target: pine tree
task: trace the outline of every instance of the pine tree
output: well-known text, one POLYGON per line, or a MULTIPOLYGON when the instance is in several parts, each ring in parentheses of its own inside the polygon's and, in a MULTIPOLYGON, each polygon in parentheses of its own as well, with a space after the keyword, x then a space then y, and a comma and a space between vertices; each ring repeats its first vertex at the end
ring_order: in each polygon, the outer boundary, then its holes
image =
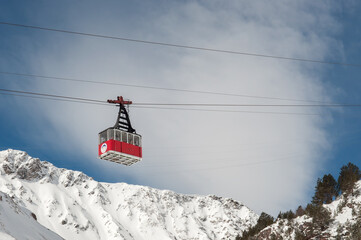
POLYGON ((296 215, 292 212, 294 211, 290 210, 285 212, 280 212, 277 217, 277 219, 286 219, 290 220, 296 217, 296 215))
POLYGON ((323 202, 323 193, 322 180, 319 178, 318 177, 317 183, 315 189, 315 193, 312 199, 312 203, 315 204, 322 204, 323 202))
POLYGON ((353 189, 355 184, 361 177, 361 173, 359 168, 355 165, 349 162, 347 165, 342 166, 338 180, 338 189, 343 193, 351 193, 353 189))
POLYGON ((297 218, 298 217, 303 216, 305 213, 305 211, 301 205, 297 208, 297 209, 295 214, 297 218))
POLYGON ((266 227, 274 223, 274 218, 268 214, 264 212, 262 212, 259 219, 258 220, 257 224, 259 229, 261 230, 266 227))
POLYGON ((238 236, 237 235, 237 240, 246 240, 251 239, 262 230, 268 226, 274 223, 274 218, 268 214, 264 212, 262 212, 257 222, 257 224, 246 231, 243 232, 242 237, 238 236))
POLYGON ((331 213, 325 208, 321 205, 317 204, 308 204, 305 210, 307 215, 308 215, 313 218, 312 219, 313 226, 315 229, 313 230, 319 231, 323 231, 328 227, 331 222, 331 213))
POLYGON ((338 195, 337 187, 337 183, 334 177, 330 174, 323 176, 323 181, 325 189, 324 202, 324 203, 328 204, 332 202, 334 197, 337 197, 338 195))
POLYGON ((328 204, 332 202, 333 198, 337 196, 338 194, 337 187, 337 183, 333 176, 330 174, 326 175, 325 174, 321 180, 320 178, 317 180, 317 184, 315 188, 315 194, 313 198, 312 203, 317 204, 321 204, 325 203, 328 204))

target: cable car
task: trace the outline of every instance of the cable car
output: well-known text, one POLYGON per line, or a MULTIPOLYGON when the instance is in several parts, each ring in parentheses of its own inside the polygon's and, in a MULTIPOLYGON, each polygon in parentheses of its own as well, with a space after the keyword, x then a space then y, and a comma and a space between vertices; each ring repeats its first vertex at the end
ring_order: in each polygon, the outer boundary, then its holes
POLYGON ((108 103, 118 104, 119 110, 116 123, 113 127, 108 128, 103 131, 99 133, 99 141, 98 152, 99 158, 105 160, 129 166, 141 160, 142 158, 142 139, 141 135, 137 134, 135 129, 132 128, 128 113, 125 106, 133 103, 130 101, 124 101, 123 96, 118 96, 116 100, 107 100, 108 103))

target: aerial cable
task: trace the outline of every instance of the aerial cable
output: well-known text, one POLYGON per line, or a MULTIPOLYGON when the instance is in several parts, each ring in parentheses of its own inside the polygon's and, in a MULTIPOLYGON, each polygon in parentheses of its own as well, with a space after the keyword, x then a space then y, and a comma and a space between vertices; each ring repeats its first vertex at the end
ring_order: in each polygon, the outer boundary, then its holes
POLYGON ((268 114, 287 115, 303 115, 314 116, 319 115, 321 114, 309 113, 289 112, 277 112, 259 111, 255 111, 235 110, 229 110, 213 109, 209 109, 189 108, 177 108, 157 107, 148 107, 136 106, 132 106, 132 108, 154 109, 158 109, 175 110, 185 110, 192 111, 211 112, 216 112, 243 113, 247 113, 264 114, 268 114))
POLYGON ((0 95, 15 96, 20 97, 24 97, 36 99, 42 99, 58 101, 65 102, 72 102, 77 103, 90 104, 106 106, 111 106, 111 105, 104 103, 89 102, 77 100, 64 99, 58 98, 49 97, 41 96, 25 95, 13 93, 5 93, 0 91, 0 95))
POLYGON ((338 103, 332 104, 222 104, 194 103, 133 103, 134 105, 139 106, 188 106, 209 107, 361 107, 361 104, 336 104, 338 103))
POLYGON ((13 75, 20 76, 33 77, 45 79, 51 79, 65 81, 79 82, 82 83, 99 84, 106 85, 121 86, 137 88, 143 88, 148 89, 161 90, 192 93, 203 94, 208 94, 215 95, 240 97, 251 98, 263 99, 276 100, 288 101, 305 102, 326 103, 324 101, 314 100, 308 100, 288 98, 277 97, 261 96, 242 94, 231 93, 221 92, 205 91, 197 90, 181 89, 173 88, 159 87, 143 85, 127 84, 123 83, 111 82, 107 82, 97 81, 85 79, 67 78, 63 77, 50 76, 31 74, 0 71, 0 74, 13 75))
POLYGON ((104 35, 74 31, 59 29, 29 25, 12 23, 8 22, 3 22, 3 20, 0 24, 9 26, 27 28, 48 31, 64 33, 92 37, 109 39, 125 41, 138 43, 155 45, 171 47, 182 48, 186 49, 206 51, 211 52, 231 54, 241 55, 248 56, 266 58, 285 60, 292 61, 306 62, 322 64, 335 65, 347 66, 352 67, 361 67, 361 64, 353 64, 341 62, 324 61, 320 60, 310 59, 297 58, 263 54, 246 52, 235 51, 229 50, 210 48, 200 47, 188 45, 184 45, 171 43, 152 41, 137 39, 104 35))
MULTIPOLYGON (((6 90, 7 92, 6 93, 2 92, 1 91, 4 91, 4 89, 0 89, 0 95, 7 95, 11 96, 24 97, 42 99, 70 102, 99 105, 108 106, 113 106, 108 104, 100 102, 90 102, 82 100, 73 100, 75 99, 79 99, 81 98, 76 98, 68 97, 65 99, 61 98, 59 95, 43 94, 38 95, 38 93, 34 93, 22 91, 6 90), (32 94, 30 95, 22 95, 26 93, 27 94, 32 94), (48 96, 43 96, 46 95, 48 96)), ((256 111, 244 111, 213 109, 205 109, 185 108, 181 108, 159 107, 152 107, 132 106, 132 108, 154 109, 175 110, 197 111, 202 112, 220 112, 239 113, 243 113, 266 114, 289 115, 305 115, 310 116, 314 115, 318 115, 320 114, 306 113, 283 112, 278 112, 256 111)))
POLYGON ((32 92, 26 91, 12 90, 8 89, 4 89, 0 88, 0 91, 14 93, 26 94, 33 95, 48 97, 58 98, 74 100, 81 101, 91 102, 100 103, 106 103, 106 101, 97 100, 84 98, 73 97, 58 95, 49 94, 39 93, 32 92))
MULTIPOLYGON (((282 112, 274 112, 252 111, 243 111, 221 110, 203 109, 185 108, 181 108, 159 107, 150 107, 132 106, 132 108, 153 109, 175 110, 195 111, 208 112, 219 112, 240 113, 245 113, 266 114, 270 114, 291 115, 307 115, 311 116, 314 115, 319 115, 321 114, 304 113, 282 112)), ((7 95, 12 96, 25 97, 39 99, 56 100, 54 101, 71 102, 96 105, 109 106, 113 106, 105 103, 87 102, 83 101, 66 99, 37 96, 16 94, 12 93, 4 93, 0 92, 1 95, 7 95)))
MULTIPOLYGON (((361 107, 361 104, 342 104, 344 103, 338 104, 339 103, 331 104, 235 104, 203 103, 132 103, 133 105, 140 106, 186 106, 209 107, 361 107)), ((99 103, 106 103, 106 101, 86 98, 73 97, 67 96, 33 92, 7 89, 0 88, 0 91, 14 93, 26 94, 42 96, 49 97, 67 99, 73 100, 84 101, 99 103)))

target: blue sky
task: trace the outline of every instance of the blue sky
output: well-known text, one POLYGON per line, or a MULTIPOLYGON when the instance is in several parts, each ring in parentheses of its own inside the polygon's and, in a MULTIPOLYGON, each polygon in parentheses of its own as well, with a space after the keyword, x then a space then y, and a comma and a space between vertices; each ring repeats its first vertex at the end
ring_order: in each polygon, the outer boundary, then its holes
MULTIPOLYGON (((331 157, 329 164, 325 165, 325 171, 330 171, 336 178, 342 165, 349 161, 354 163, 360 166, 361 153, 360 150, 361 129, 358 125, 361 112, 357 109, 343 109, 342 114, 333 114, 334 120, 328 130, 331 132, 336 142, 332 148, 331 157)), ((351 6, 342 6, 336 15, 341 25, 342 31, 338 34, 337 39, 343 50, 343 62, 358 64, 360 63, 361 32, 358 26, 361 21, 361 17, 357 13, 361 6, 356 0, 351 6)), ((323 78, 325 82, 335 88, 339 89, 340 93, 335 100, 336 102, 355 103, 359 103, 361 99, 359 91, 361 87, 361 83, 358 81, 360 68, 358 67, 344 67, 334 66, 328 68, 327 74, 323 78)))
MULTIPOLYGON (((330 172, 337 178, 340 167, 350 161, 360 166, 359 144, 361 137, 361 129, 358 125, 361 113, 359 108, 327 109, 255 109, 262 111, 306 112, 319 115, 315 117, 291 116, 275 116, 271 114, 231 114, 141 109, 131 108, 131 118, 133 125, 144 138, 144 160, 136 166, 129 168, 102 161, 96 158, 98 132, 114 124, 117 111, 113 108, 66 103, 0 95, 1 127, 0 149, 12 148, 26 151, 32 156, 52 162, 55 166, 82 171, 99 181, 132 183, 193 194, 214 194, 234 198, 259 212, 266 211, 274 214, 306 203, 310 200, 317 177, 330 172)), ((356 2, 340 5, 333 0, 315 4, 311 1, 297 1, 290 5, 285 1, 267 2, 231 1, 226 4, 215 1, 181 2, 155 1, 109 2, 81 1, 76 3, 69 1, 56 2, 42 1, 1 1, 0 6, 0 21, 108 35, 264 54, 360 64, 360 4, 356 2)), ((0 25, 0 71, 56 76, 184 89, 226 92, 252 95, 326 101, 341 103, 361 103, 359 74, 361 67, 305 63, 212 53, 69 35, 0 25)), ((6 75, 0 74, 0 88, 4 88, 100 99, 114 98, 119 94, 138 102, 286 103, 255 99, 224 97, 129 88, 119 88, 6 75)))

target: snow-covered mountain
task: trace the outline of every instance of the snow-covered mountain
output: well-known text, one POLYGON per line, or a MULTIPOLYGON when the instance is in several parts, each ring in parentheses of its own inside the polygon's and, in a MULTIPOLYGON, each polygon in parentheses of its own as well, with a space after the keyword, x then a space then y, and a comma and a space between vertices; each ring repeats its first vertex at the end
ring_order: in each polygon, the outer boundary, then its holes
POLYGON ((356 182, 356 183, 352 193, 344 193, 329 204, 322 204, 327 214, 321 213, 318 217, 319 219, 315 222, 313 218, 305 214, 292 219, 278 219, 271 225, 265 228, 249 239, 265 240, 268 239, 283 239, 298 240, 302 239, 319 240, 337 239, 342 240, 361 240, 361 181, 356 182), (320 224, 317 222, 323 222, 320 224))
POLYGON ((15 197, 11 197, 4 193, 0 193, 0 239, 3 240, 28 239, 28 240, 49 239, 59 240, 63 238, 43 226, 38 222, 37 223, 36 215, 25 208, 20 206, 16 203, 19 199, 14 200, 15 197))
POLYGON ((24 151, 10 150, 0 151, 0 197, 0 239, 7 239, 83 239, 158 239, 233 239, 239 234, 250 227, 255 225, 259 216, 243 205, 233 200, 214 196, 205 196, 185 195, 165 190, 159 190, 142 186, 131 185, 124 183, 104 183, 98 182, 80 172, 55 167, 50 163, 28 156, 24 151), (21 234, 15 230, 20 228, 23 230, 21 234))

